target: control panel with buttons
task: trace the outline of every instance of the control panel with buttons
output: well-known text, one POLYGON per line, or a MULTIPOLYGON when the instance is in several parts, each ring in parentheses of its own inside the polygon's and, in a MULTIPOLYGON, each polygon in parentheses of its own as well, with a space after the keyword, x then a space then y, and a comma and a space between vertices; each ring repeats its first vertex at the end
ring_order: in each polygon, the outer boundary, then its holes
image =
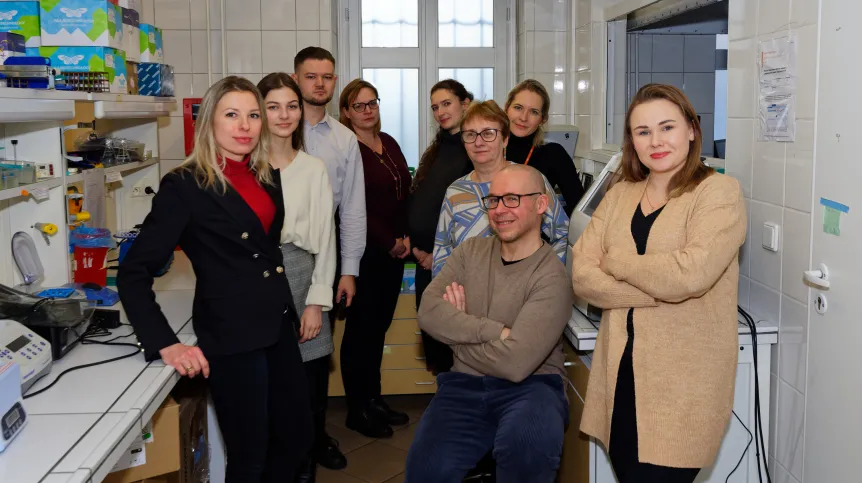
POLYGON ((52 355, 50 343, 27 327, 13 320, 0 320, 0 364, 13 362, 20 365, 22 393, 26 391, 37 379, 50 372, 52 364, 52 355))

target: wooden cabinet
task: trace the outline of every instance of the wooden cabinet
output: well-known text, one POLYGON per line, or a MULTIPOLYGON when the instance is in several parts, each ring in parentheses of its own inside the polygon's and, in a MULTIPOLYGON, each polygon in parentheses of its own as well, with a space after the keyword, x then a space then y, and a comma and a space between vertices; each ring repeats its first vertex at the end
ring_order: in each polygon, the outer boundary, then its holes
MULTIPOLYGON (((436 393, 436 377, 426 370, 425 359, 415 306, 415 296, 403 294, 399 298, 391 325, 386 335, 381 366, 381 385, 383 395, 436 393)), ((333 369, 330 375, 329 396, 344 396, 344 391, 340 366, 340 349, 344 331, 345 320, 338 320, 333 334, 335 349, 333 355, 333 369)))
POLYGON ((589 370, 581 359, 568 343, 564 341, 564 350, 566 357, 566 368, 568 377, 572 385, 567 387, 567 394, 569 405, 569 423, 565 435, 560 469, 557 476, 557 483, 588 483, 590 479, 590 439, 579 430, 589 374, 589 370))

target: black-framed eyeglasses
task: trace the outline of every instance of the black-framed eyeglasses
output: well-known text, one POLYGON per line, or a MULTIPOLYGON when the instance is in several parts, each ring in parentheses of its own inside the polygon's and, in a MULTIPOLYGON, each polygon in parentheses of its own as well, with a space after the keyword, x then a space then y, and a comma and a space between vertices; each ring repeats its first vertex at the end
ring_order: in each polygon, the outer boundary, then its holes
POLYGON ((482 198, 483 205, 487 211, 488 210, 497 208, 501 200, 504 206, 508 208, 516 208, 520 206, 521 198, 524 197, 539 195, 544 194, 539 192, 533 192, 535 193, 521 194, 508 193, 500 196, 494 196, 490 195, 482 198))
POLYGON ((480 132, 472 131, 461 131, 461 138, 464 143, 470 144, 475 143, 476 139, 480 136, 486 142, 491 142, 495 140, 500 130, 492 128, 488 128, 480 132))
POLYGON ((352 108, 355 112, 360 113, 364 112, 368 108, 374 110, 379 108, 380 98, 374 99, 365 103, 356 102, 351 105, 352 108))

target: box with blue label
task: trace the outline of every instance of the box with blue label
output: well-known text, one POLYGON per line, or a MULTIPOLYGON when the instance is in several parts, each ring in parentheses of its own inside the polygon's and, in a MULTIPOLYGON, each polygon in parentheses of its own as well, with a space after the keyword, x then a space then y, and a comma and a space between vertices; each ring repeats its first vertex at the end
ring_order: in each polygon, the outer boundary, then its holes
POLYGON ((122 10, 117 4, 117 0, 44 0, 40 2, 41 8, 40 22, 41 30, 41 40, 43 46, 88 46, 111 47, 117 49, 124 49, 122 19, 122 10))
POLYGON ((0 1, 0 32, 10 32, 19 34, 23 36, 27 47, 38 47, 41 45, 40 18, 40 11, 39 2, 35 1, 0 1))
POLYGON ((4 64, 7 58, 15 56, 24 56, 26 52, 24 37, 19 34, 8 32, 0 32, 0 64, 4 64))
POLYGON ((174 95, 174 71, 173 67, 165 64, 147 63, 138 64, 138 94, 141 95, 166 97, 170 97, 174 95))
POLYGON ((140 23, 139 56, 140 62, 153 63, 164 63, 163 48, 162 30, 150 24, 140 23))
POLYGON ((38 55, 49 58, 52 66, 58 68, 63 72, 106 72, 111 93, 127 93, 127 77, 125 57, 125 53, 121 50, 103 47, 41 47, 38 51, 38 55))
POLYGON ((122 8, 123 26, 123 43, 125 44, 123 49, 126 53, 126 60, 136 62, 140 60, 140 51, 139 47, 140 37, 140 29, 139 12, 132 9, 122 8))

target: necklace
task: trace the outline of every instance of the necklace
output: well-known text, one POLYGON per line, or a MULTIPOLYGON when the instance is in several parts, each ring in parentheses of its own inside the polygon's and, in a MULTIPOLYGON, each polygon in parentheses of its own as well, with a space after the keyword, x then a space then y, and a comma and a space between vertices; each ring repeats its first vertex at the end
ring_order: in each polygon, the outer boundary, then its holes
POLYGON ((384 161, 383 157, 367 145, 371 151, 377 157, 380 162, 390 173, 395 183, 397 200, 403 200, 401 187, 402 183, 402 178, 397 165, 390 157, 385 147, 381 142, 382 149, 382 153, 388 160, 392 167, 384 161))
MULTIPOLYGON (((649 181, 647 179, 647 183, 645 189, 645 193, 647 201, 651 209, 651 213, 657 209, 656 207, 652 202, 650 198, 648 189, 649 185, 649 181)), ((659 204, 660 206, 665 203, 668 199, 668 197, 665 197, 659 204)))

